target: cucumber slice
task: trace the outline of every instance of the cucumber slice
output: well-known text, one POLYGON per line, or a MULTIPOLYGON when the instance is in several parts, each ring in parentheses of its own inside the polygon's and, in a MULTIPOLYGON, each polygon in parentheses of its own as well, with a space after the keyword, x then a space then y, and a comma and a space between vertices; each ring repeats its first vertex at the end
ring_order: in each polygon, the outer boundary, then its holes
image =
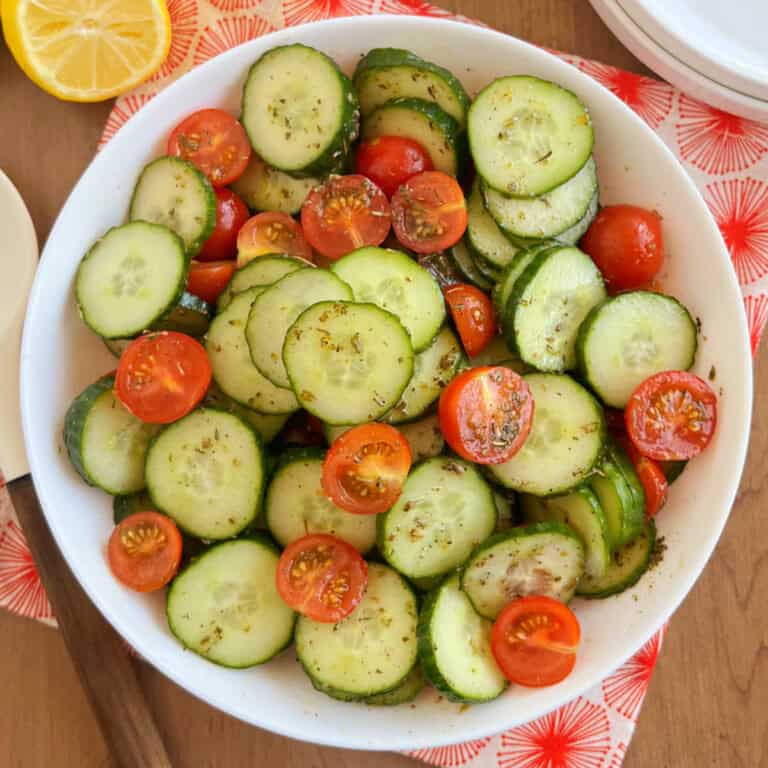
POLYGON ((216 383, 212 382, 203 400, 203 405, 232 413, 238 416, 247 422, 254 428, 264 444, 271 442, 284 427, 289 418, 289 414, 266 414, 244 407, 223 393, 216 383))
POLYGON ((409 578, 419 579, 448 573, 462 564, 476 546, 493 532, 496 522, 496 510, 491 489, 475 466, 462 460, 446 457, 437 457, 423 462, 411 472, 395 505, 387 512, 378 516, 378 548, 384 558, 401 573, 409 578))
POLYGON ((428 348, 446 319, 446 310, 439 284, 430 274, 405 254, 397 251, 375 247, 365 247, 354 251, 335 262, 331 268, 332 272, 351 287, 355 301, 372 303, 396 315, 409 333, 414 350, 418 352, 428 348))
POLYGON ((507 495, 503 494, 498 490, 493 490, 494 502, 497 513, 497 521, 494 531, 497 533, 508 530, 515 524, 516 512, 516 502, 514 493, 507 495))
POLYGON ((577 352, 580 370, 591 387, 607 405, 617 408, 624 408, 631 394, 638 385, 651 376, 664 370, 687 370, 693 365, 697 349, 697 328, 689 312, 679 301, 672 297, 648 291, 631 291, 609 299, 593 310, 583 323, 578 335, 577 352))
POLYGON ((368 583, 365 596, 352 614, 337 624, 316 622, 300 615, 295 635, 297 657, 316 689, 338 698, 352 700, 392 691, 402 685, 417 663, 417 642, 416 638, 417 610, 415 595, 402 577, 387 566, 377 563, 368 563, 368 583))
POLYGON ((541 239, 554 238, 560 236, 583 219, 597 193, 598 185, 596 166, 594 160, 591 156, 582 169, 566 182, 543 195, 531 198, 511 198, 489 187, 483 188, 484 199, 488 214, 504 233, 513 238, 541 239))
POLYGON ((265 500, 266 522, 272 536, 283 548, 307 534, 320 533, 330 534, 344 540, 364 554, 376 544, 376 516, 355 514, 343 510, 334 505, 326 496, 321 483, 324 451, 317 449, 299 450, 283 455, 270 481, 265 500))
POLYGON ((427 682, 420 665, 416 664, 403 682, 396 688, 390 691, 365 698, 363 702, 370 706, 392 706, 410 702, 414 700, 425 686, 427 682))
POLYGON ((459 268, 451 253, 444 251, 430 254, 419 254, 417 257, 417 263, 431 275, 437 282, 441 289, 464 281, 465 277, 459 270, 459 268))
POLYGON ((113 521, 116 526, 123 520, 133 514, 143 511, 148 511, 153 509, 153 504, 148 494, 144 491, 134 492, 135 493, 116 495, 113 499, 113 521))
POLYGON ((251 667, 266 662, 290 644, 295 622, 295 614, 280 598, 275 583, 279 553, 265 539, 255 538, 219 543, 205 551, 174 579, 169 589, 166 609, 169 628, 184 647, 218 665, 235 668, 251 667))
POLYGON ((641 577, 649 568, 652 560, 656 542, 656 530, 653 520, 648 520, 644 524, 639 535, 633 540, 614 553, 606 570, 602 576, 596 578, 585 575, 579 584, 577 595, 588 598, 603 598, 620 593, 637 583, 641 577))
POLYGON ((546 374, 526 374, 524 378, 530 389, 536 404, 531 431, 521 450, 510 461, 497 465, 488 465, 487 470, 493 479, 501 485, 514 490, 542 496, 564 492, 576 486, 591 474, 603 451, 606 432, 603 410, 592 395, 569 376, 546 374))
POLYGON ((320 302, 304 311, 288 331, 283 348, 283 359, 292 386, 300 405, 323 421, 337 425, 364 423, 384 416, 399 400, 413 373, 413 351, 408 332, 394 315, 374 305, 348 302, 320 302))
MULTIPOLYGON (((469 249, 463 239, 450 248, 449 252, 461 276, 465 281, 475 285, 485 291, 491 290, 493 282, 482 273, 476 266, 469 249)), ((460 278, 457 282, 463 282, 460 278)))
POLYGON ((398 425, 419 417, 438 399, 443 389, 466 362, 461 345, 453 331, 447 325, 437 335, 430 346, 414 357, 414 373, 396 405, 383 419, 387 423, 398 425))
POLYGON ((465 592, 460 588, 459 577, 455 573, 427 596, 419 621, 419 656, 425 673, 432 684, 450 700, 471 703, 489 701, 498 697, 508 687, 508 682, 495 662, 490 643, 492 623, 475 612, 465 592))
POLYGON ((369 51, 358 63, 353 79, 359 97, 361 112, 364 117, 389 100, 400 98, 416 98, 433 102, 464 127, 470 102, 469 97, 458 79, 448 70, 424 60, 407 50, 391 48, 380 48, 369 51))
POLYGON ((294 44, 273 48, 262 55, 250 69, 243 90, 242 123, 257 154, 269 165, 293 175, 311 177, 339 171, 343 168, 350 145, 357 137, 359 126, 359 110, 356 96, 350 81, 339 69, 333 60, 323 53, 305 45, 294 44))
POLYGON ((134 339, 132 338, 111 339, 107 338, 103 338, 102 340, 105 346, 113 356, 119 359, 125 350, 134 339))
POLYGON ((303 203, 311 189, 321 183, 318 178, 296 178, 268 165, 254 152, 245 171, 236 181, 231 184, 231 188, 240 196, 250 209, 257 211, 278 211, 293 215, 299 213, 303 203))
POLYGON ((256 297, 251 307, 245 329, 245 335, 252 361, 258 370, 276 386, 287 388, 291 386, 282 358, 282 348, 288 330, 298 317, 307 307, 322 301, 349 300, 353 298, 352 291, 348 285, 332 273, 323 269, 302 269, 286 275, 256 297))
POLYGON ((69 458, 78 474, 90 485, 96 486, 113 495, 134 493, 145 487, 144 463, 149 443, 160 427, 142 422, 124 408, 114 393, 114 376, 109 375, 100 379, 86 388, 71 404, 64 419, 64 442, 69 458))
MULTIPOLYGON (((590 258, 576 247, 562 247, 537 254, 515 283, 513 291, 505 309, 503 329, 509 345, 514 346, 523 361, 542 371, 557 372, 572 369, 576 366, 576 344, 580 326, 590 310, 605 299, 606 293, 602 275, 590 258)), ((616 371, 612 367, 610 376, 615 377, 616 371)))
POLYGON ((148 328, 177 304, 184 290, 187 274, 188 262, 182 241, 166 227, 144 222, 133 222, 107 231, 84 256, 78 268, 75 280, 75 294, 82 319, 91 329, 104 338, 117 339, 135 336, 148 328))
POLYGON ((228 305, 234 295, 251 288, 265 288, 273 284, 283 277, 300 269, 313 267, 314 265, 303 260, 285 255, 273 254, 255 258, 236 270, 227 286, 218 299, 217 307, 220 312, 228 305))
POLYGON ((511 243, 504 234, 497 223, 486 208, 481 189, 479 178, 476 178, 467 202, 467 223, 466 236, 470 249, 481 256, 492 265, 500 269, 507 267, 513 260, 520 249, 511 243))
POLYGON ((129 209, 129 220, 150 222, 165 226, 177 234, 184 243, 187 252, 191 257, 196 254, 214 230, 216 221, 216 198, 213 188, 205 175, 190 162, 179 157, 161 157, 148 164, 143 170, 135 186, 129 209))
POLYGON ((509 349, 503 336, 498 335, 477 355, 470 358, 469 363, 470 367, 476 367, 492 365, 496 365, 513 357, 513 353, 509 349))
POLYGON ((494 265, 477 252, 470 249, 469 250, 470 255, 475 266, 486 279, 493 283, 498 282, 501 277, 503 269, 494 265))
POLYGON ((263 289, 252 288, 234 296, 229 305, 212 322, 204 344, 211 363, 213 379, 225 394, 245 407, 267 414, 287 414, 299 409, 299 404, 291 390, 277 387, 264 377, 253 364, 245 336, 245 329, 252 302, 263 289))
POLYGON ((196 296, 185 291, 176 305, 167 314, 152 325, 152 330, 176 331, 195 337, 201 337, 207 332, 213 313, 213 309, 208 303, 196 296))
POLYGON ((526 495, 521 498, 522 509, 525 519, 531 522, 559 522, 572 528, 582 541, 585 550, 584 567, 584 575, 596 579, 601 577, 608 567, 611 555, 611 543, 606 516, 595 493, 589 487, 580 487, 566 495, 543 499, 526 495))
POLYGON ((515 196, 530 197, 541 195, 565 183, 581 169, 591 156, 594 137, 589 112, 576 95, 553 83, 531 76, 503 76, 485 87, 475 99, 468 113, 468 133, 470 149, 477 172, 487 185, 503 193, 515 196))
POLYGON ((147 487, 156 509, 174 519, 180 529, 197 538, 217 540, 233 537, 252 524, 258 513, 265 479, 263 452, 258 435, 245 421, 233 414, 210 408, 199 408, 167 427, 156 436, 147 453, 145 468, 147 487))
POLYGON ((362 133, 363 140, 383 136, 400 136, 414 140, 424 148, 431 158, 434 169, 457 177, 461 164, 458 123, 434 103, 416 98, 405 98, 388 101, 377 108, 367 116, 363 124, 362 133))
POLYGON ((555 522, 540 522, 517 527, 490 537, 474 551, 461 573, 461 586, 477 613, 493 621, 510 601, 530 595, 545 595, 566 603, 571 599, 584 572, 585 554, 581 540, 568 526, 555 522))
POLYGON ((583 217, 571 227, 558 235, 557 240, 562 243, 576 245, 587 231, 596 217, 600 207, 599 200, 599 191, 596 191, 583 217))
MULTIPOLYGON (((503 319, 506 313, 506 309, 518 278, 538 254, 553 247, 554 243, 548 242, 531 246, 517 252, 514 258, 503 271, 499 280, 493 288, 492 297, 495 310, 498 316, 503 319)), ((514 343, 514 332, 508 334, 514 343)), ((509 317, 513 317, 512 312, 509 317)))

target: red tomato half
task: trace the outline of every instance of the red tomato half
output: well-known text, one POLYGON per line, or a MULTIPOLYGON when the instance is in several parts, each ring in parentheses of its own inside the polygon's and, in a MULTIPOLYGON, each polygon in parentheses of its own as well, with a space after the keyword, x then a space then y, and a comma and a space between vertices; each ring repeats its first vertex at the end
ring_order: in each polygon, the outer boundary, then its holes
POLYGON ((455 244, 463 236, 467 223, 466 201, 460 186, 453 177, 438 171, 426 171, 411 178, 397 190, 392 199, 392 225, 398 239, 403 245, 417 253, 431 253, 443 250, 455 244))
POLYGON ((693 374, 682 371, 665 371, 646 379, 632 394, 625 409, 625 416, 628 435, 641 454, 650 458, 662 461, 691 459, 707 447, 715 431, 717 419, 717 397, 706 382, 693 374))
POLYGON ((251 156, 251 145, 243 127, 231 114, 219 109, 204 109, 190 115, 175 127, 169 138, 167 151, 170 156, 180 156, 192 162, 206 175, 214 186, 224 186, 236 180, 245 171, 251 156))
POLYGON ((398 188, 416 174, 433 169, 431 158, 422 145, 411 139, 397 136, 383 136, 361 142, 356 153, 355 170, 375 183, 390 199, 398 188))
POLYGON ((558 683, 568 676, 574 667, 580 638, 580 625, 574 613, 563 603, 546 596, 529 596, 515 600, 508 604, 494 622, 491 638, 491 650, 504 675, 513 683, 530 687, 544 687, 558 683))
POLYGON ((205 350, 199 342, 187 335, 170 330, 142 335, 130 343, 120 358, 116 374, 115 388, 117 396, 126 408, 138 418, 147 423, 164 424, 178 420, 195 408, 203 398, 210 384, 211 376, 211 366, 205 350))
POLYGON ((249 210, 239 196, 227 188, 215 189, 216 199, 216 224, 213 232, 205 242, 202 248, 196 257, 200 261, 211 261, 233 259, 237 256, 237 239, 239 231, 250 215, 249 210))
POLYGON ((356 249, 366 246, 379 246, 389 233, 391 219, 389 202, 381 189, 369 179, 361 175, 333 176, 313 189, 306 198, 301 211, 301 222, 306 238, 319 253, 330 259, 337 259, 356 249))
POLYGON ((362 599, 367 585, 367 564, 354 547, 342 540, 326 534, 312 534, 296 540, 285 549, 279 559, 276 576, 276 585, 281 598, 294 610, 315 621, 329 623, 336 623, 350 614, 362 599))
POLYGON ((457 284, 444 289, 444 296, 466 352, 471 357, 478 355, 495 337, 497 330, 492 303, 488 296, 481 290, 475 286, 467 284, 457 284))
POLYGON ((401 432, 389 425, 375 422, 355 427, 344 433, 334 441, 325 457, 322 473, 322 489, 335 505, 350 512, 360 514, 377 514, 387 511, 395 502, 400 494, 412 462, 411 448, 401 432))
POLYGON ((224 261, 214 261, 204 262, 192 261, 187 282, 187 290, 207 302, 213 304, 225 288, 232 276, 236 266, 234 261, 228 260, 224 261))
POLYGON ((170 581, 178 570, 182 554, 182 537, 175 523, 167 516, 151 511, 135 513, 122 520, 113 530, 108 546, 108 561, 113 574, 121 582, 135 591, 146 592, 160 589, 170 581))
POLYGON ((668 482, 662 468, 652 459, 643 456, 626 436, 617 440, 624 448, 633 465, 644 492, 645 502, 645 514, 646 518, 654 517, 666 502, 668 489, 668 482))
POLYGON ((607 206, 599 212, 580 242, 580 247, 589 254, 601 271, 611 291, 616 292, 647 287, 655 278, 662 264, 664 250, 661 225, 661 219, 658 214, 636 206, 626 205, 607 206))
POLYGON ((520 450, 530 431, 533 419, 534 405, 533 397, 524 379, 512 370, 503 366, 484 366, 464 371, 454 378, 441 393, 438 409, 441 430, 447 442, 454 451, 467 460, 482 464, 499 464, 507 461, 520 450))
POLYGON ((237 267, 242 266, 258 256, 277 253, 297 257, 312 262, 312 249, 305 239, 301 226, 288 214, 280 212, 264 212, 256 215, 247 220, 240 230, 237 239, 237 267))

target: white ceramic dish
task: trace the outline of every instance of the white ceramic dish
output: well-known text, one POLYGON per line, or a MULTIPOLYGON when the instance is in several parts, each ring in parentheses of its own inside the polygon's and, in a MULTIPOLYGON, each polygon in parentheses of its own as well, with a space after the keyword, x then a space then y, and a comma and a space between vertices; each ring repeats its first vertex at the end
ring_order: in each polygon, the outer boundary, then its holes
POLYGON ((22 403, 26 444, 35 482, 50 528, 77 578, 107 619, 150 662, 194 695, 245 721, 296 738, 343 747, 370 749, 410 749, 480 737, 531 719, 567 701, 597 683, 637 650, 667 619, 692 586, 714 548, 735 496, 747 446, 752 392, 748 336, 739 290, 726 252, 715 225, 693 185, 668 149, 627 107, 587 76, 538 48, 488 29, 445 21, 398 16, 341 19, 282 31, 231 50, 180 79, 138 113, 96 158, 71 194, 48 240, 30 300, 22 353, 22 403), (722 387, 719 428, 713 443, 673 487, 669 504, 658 520, 668 548, 664 561, 632 590, 612 600, 575 603, 583 627, 583 643, 574 673, 560 685, 542 690, 512 689, 496 702, 462 709, 426 691, 413 707, 373 708, 336 702, 315 692, 289 651, 263 667, 245 671, 225 670, 183 650, 165 627, 163 595, 148 597, 128 592, 109 573, 103 550, 111 529, 111 499, 84 484, 69 465, 60 439, 63 416, 72 398, 100 374, 114 367, 114 360, 79 319, 71 289, 78 260, 98 235, 123 219, 134 182, 143 164, 160 152, 168 132, 178 120, 195 109, 215 105, 238 111, 241 84, 249 65, 268 47, 299 41, 325 50, 349 72, 361 53, 376 46, 402 46, 453 69, 472 93, 498 75, 530 72, 559 82, 579 93, 591 109, 596 129, 596 153, 604 202, 624 201, 657 209, 663 216, 668 253, 664 283, 703 319, 703 339, 695 370, 705 376, 713 364, 718 368, 716 387, 722 387))
POLYGON ((691 96, 727 112, 761 122, 768 122, 768 94, 763 99, 754 94, 761 94, 765 90, 758 90, 753 93, 741 91, 708 76, 707 72, 717 73, 713 68, 698 70, 687 56, 690 52, 685 49, 677 47, 669 35, 660 35, 658 28, 651 32, 642 27, 639 20, 629 14, 618 0, 590 0, 591 5, 611 31, 634 55, 655 72, 691 96), (671 47, 666 48, 662 39, 671 47))

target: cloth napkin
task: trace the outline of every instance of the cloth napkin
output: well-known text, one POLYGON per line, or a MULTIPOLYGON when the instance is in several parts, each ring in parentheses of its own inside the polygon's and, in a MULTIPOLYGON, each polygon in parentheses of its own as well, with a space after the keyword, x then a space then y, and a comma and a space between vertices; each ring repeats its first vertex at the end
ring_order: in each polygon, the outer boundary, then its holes
MULTIPOLYGON (((754 352, 768 316, 768 126, 719 111, 689 97, 668 84, 593 61, 551 51, 597 80, 633 108, 673 151, 700 190, 721 230, 742 289, 754 352)), ((589 692, 552 713, 498 735, 451 746, 439 746, 407 753, 429 764, 449 768, 621 768, 662 642, 663 629, 624 665, 589 692)), ((99 144, 103 146, 137 110, 185 71, 238 44, 283 27, 332 17, 381 13, 424 15, 479 23, 418 0, 168 0, 174 39, 166 63, 151 80, 116 101, 99 144)), ((0 474, 0 605, 15 613, 53 625, 57 625, 0 474)))

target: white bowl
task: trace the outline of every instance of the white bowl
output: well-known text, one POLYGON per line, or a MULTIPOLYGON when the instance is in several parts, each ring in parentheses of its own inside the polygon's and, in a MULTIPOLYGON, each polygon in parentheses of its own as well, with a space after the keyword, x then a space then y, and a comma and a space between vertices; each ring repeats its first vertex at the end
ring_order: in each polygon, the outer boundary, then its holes
POLYGON ((571 66, 526 43, 487 29, 447 21, 397 16, 340 19, 284 30, 235 48, 186 75, 139 111, 94 160, 64 206, 46 245, 29 304, 22 351, 22 406, 26 444, 35 484, 50 527, 73 572, 106 619, 154 666, 199 698, 240 719, 298 739, 347 748, 403 750, 481 737, 529 720, 564 703, 599 682, 641 646, 663 624, 690 589, 713 550, 733 502, 747 448, 752 394, 749 344, 741 297, 727 253, 702 199, 674 157, 642 121, 609 92, 571 66), (69 464, 61 439, 62 418, 73 397, 98 376, 114 367, 114 360, 78 317, 73 294, 73 277, 82 254, 105 229, 123 221, 133 186, 141 166, 162 151, 167 133, 182 117, 199 108, 216 105, 238 112, 242 81, 250 64, 267 48, 300 41, 328 52, 348 73, 365 50, 383 46, 404 47, 452 69, 473 93, 494 77, 511 73, 530 73, 559 82, 578 93, 590 107, 595 124, 597 157, 603 201, 637 203, 662 213, 668 254, 663 283, 702 319, 702 341, 695 370, 704 377, 716 365, 715 388, 721 388, 719 428, 712 444, 672 488, 669 503, 657 519, 668 546, 664 560, 632 590, 608 601, 574 602, 584 632, 575 672, 560 685, 538 691, 515 687, 495 702, 462 709, 427 691, 413 707, 376 708, 336 702, 314 691, 290 651, 262 667, 244 671, 222 669, 183 649, 166 628, 163 595, 143 596, 125 590, 110 574, 103 552, 112 527, 111 498, 85 485, 69 464))

